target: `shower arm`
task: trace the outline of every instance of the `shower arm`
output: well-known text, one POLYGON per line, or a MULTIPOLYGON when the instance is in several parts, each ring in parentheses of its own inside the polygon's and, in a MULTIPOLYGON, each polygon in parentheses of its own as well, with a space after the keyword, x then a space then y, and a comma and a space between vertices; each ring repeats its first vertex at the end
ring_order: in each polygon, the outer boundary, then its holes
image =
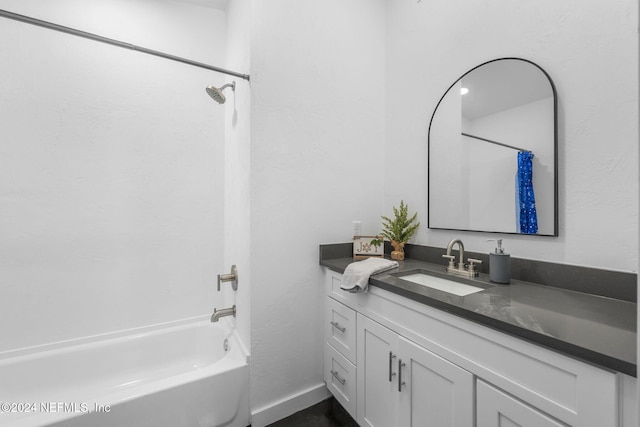
POLYGON ((249 81, 250 77, 249 75, 195 61, 158 51, 138 46, 132 44, 109 38, 46 21, 0 9, 0 16, 9 19, 69 34, 127 49, 133 50, 155 56, 190 65, 233 76, 249 81))
POLYGON ((218 89, 221 91, 228 87, 231 87, 232 91, 235 91, 235 82, 231 82, 233 83, 229 83, 225 84, 218 89))

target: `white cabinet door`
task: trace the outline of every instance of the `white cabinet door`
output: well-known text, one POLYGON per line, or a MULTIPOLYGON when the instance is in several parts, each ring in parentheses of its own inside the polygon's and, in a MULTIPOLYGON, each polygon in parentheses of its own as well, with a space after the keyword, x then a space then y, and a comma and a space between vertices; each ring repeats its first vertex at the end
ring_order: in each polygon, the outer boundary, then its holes
POLYGON ((433 427, 468 427, 474 425, 474 396, 473 392, 474 378, 471 373, 400 336, 398 352, 402 367, 398 374, 402 387, 399 395, 399 427, 433 427))
POLYGON ((568 425, 554 419, 517 399, 505 393, 482 381, 478 380, 476 388, 477 390, 477 427, 567 427, 568 425))
POLYGON ((392 331, 365 316, 357 314, 357 421, 360 426, 375 427, 392 427, 397 425, 397 357, 398 335, 392 331))

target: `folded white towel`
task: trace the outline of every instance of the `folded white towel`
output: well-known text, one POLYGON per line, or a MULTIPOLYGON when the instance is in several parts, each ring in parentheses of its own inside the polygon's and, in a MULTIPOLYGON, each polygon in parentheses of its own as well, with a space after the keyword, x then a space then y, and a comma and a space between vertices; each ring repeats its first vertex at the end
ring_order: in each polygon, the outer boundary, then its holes
POLYGON ((372 257, 367 259, 349 264, 344 271, 343 281, 340 287, 344 290, 350 292, 363 292, 367 290, 370 275, 376 274, 388 270, 398 267, 398 262, 381 258, 376 258, 372 257))

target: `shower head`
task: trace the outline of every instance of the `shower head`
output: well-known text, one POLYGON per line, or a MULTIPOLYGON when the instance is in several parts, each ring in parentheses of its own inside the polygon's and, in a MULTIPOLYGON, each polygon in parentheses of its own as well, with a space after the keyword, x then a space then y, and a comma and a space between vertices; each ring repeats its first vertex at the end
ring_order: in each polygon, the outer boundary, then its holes
POLYGON ((222 92, 226 87, 231 87, 232 91, 235 91, 235 82, 231 82, 233 83, 226 84, 219 88, 217 88, 212 85, 206 87, 206 91, 209 95, 213 99, 220 104, 225 104, 226 98, 222 92))

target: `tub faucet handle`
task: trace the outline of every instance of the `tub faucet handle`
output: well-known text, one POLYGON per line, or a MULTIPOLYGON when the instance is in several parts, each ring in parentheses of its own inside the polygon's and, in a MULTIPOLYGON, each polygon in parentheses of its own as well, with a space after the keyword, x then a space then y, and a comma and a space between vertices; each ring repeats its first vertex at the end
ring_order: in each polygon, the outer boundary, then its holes
POLYGON ((221 282, 232 282, 232 289, 235 291, 238 287, 238 274, 236 266, 232 265, 230 274, 218 274, 217 286, 217 290, 220 291, 221 289, 221 282))

